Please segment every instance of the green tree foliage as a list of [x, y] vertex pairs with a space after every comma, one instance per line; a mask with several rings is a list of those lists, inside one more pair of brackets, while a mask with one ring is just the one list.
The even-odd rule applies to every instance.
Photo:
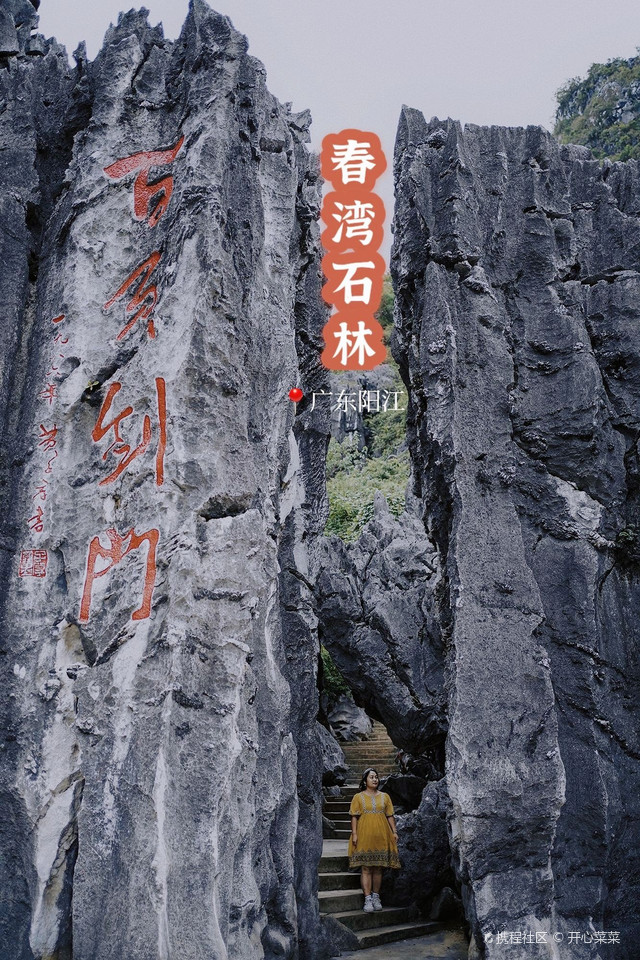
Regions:
[[[363, 419], [367, 438], [367, 450], [372, 457], [396, 456], [405, 445], [406, 419], [406, 411], [387, 411], [382, 414], [365, 414]], [[393, 326], [394, 296], [390, 277], [387, 273], [384, 279], [383, 290], [380, 306], [376, 316], [384, 331], [384, 341], [387, 347], [387, 364], [393, 373], [393, 385], [391, 389], [400, 393], [406, 390], [397, 365], [391, 353], [390, 343]]]
[[[398, 456], [405, 447], [406, 429], [406, 409], [393, 410], [389, 409], [382, 413], [365, 413], [363, 417], [367, 442], [367, 449], [370, 456], [377, 457]], [[390, 365], [393, 373], [393, 385], [390, 389], [391, 392], [397, 391], [400, 400], [399, 407], [406, 407], [406, 390], [395, 361], [391, 361]]]
[[407, 450], [398, 455], [370, 457], [363, 451], [358, 451], [356, 443], [346, 438], [341, 444], [332, 439], [330, 443], [327, 461], [327, 489], [329, 501], [329, 517], [325, 530], [326, 534], [335, 534], [348, 543], [358, 539], [364, 526], [372, 518], [375, 492], [379, 490], [384, 494], [392, 514], [397, 517], [403, 512], [405, 504], [405, 490], [409, 475], [409, 455]]
[[[380, 305], [376, 317], [385, 332], [384, 342], [389, 346], [391, 332], [393, 325], [394, 297], [393, 289], [390, 276], [386, 274], [383, 281], [383, 288]], [[390, 357], [390, 351], [388, 351], [388, 357]]]
[[[365, 450], [358, 450], [355, 436], [348, 437], [341, 443], [331, 439], [327, 460], [327, 490], [329, 502], [329, 516], [325, 532], [339, 536], [345, 542], [352, 542], [358, 539], [364, 526], [372, 518], [375, 493], [379, 490], [384, 494], [393, 515], [398, 516], [403, 512], [405, 504], [405, 492], [410, 470], [409, 456], [405, 441], [405, 428], [406, 412], [388, 410], [384, 412], [365, 413], [363, 418], [367, 443]], [[389, 344], [393, 323], [393, 292], [389, 276], [385, 279], [380, 307], [376, 315], [384, 330], [388, 355], [387, 362], [393, 374], [393, 390], [400, 392], [405, 389], [396, 364], [390, 353]]]
[[346, 681], [332, 659], [328, 650], [323, 646], [321, 646], [322, 670], [322, 687], [328, 698], [330, 704], [335, 703], [340, 695], [346, 695], [352, 698], [352, 693]]
[[556, 94], [558, 104], [554, 134], [564, 143], [582, 144], [590, 148], [595, 156], [600, 159], [607, 157], [613, 160], [627, 160], [631, 158], [640, 158], [640, 55], [627, 60], [618, 58], [609, 61], [605, 64], [592, 64], [585, 79], [577, 78], [568, 81]]

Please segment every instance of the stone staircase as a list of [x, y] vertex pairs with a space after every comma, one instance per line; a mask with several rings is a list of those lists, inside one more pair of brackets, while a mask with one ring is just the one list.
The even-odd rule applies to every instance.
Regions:
[[388, 735], [386, 729], [381, 722], [374, 721], [371, 738], [363, 741], [343, 742], [341, 744], [349, 769], [347, 780], [349, 784], [357, 785], [366, 767], [375, 767], [381, 779], [393, 773], [399, 772], [395, 759], [396, 749]]
[[334, 839], [324, 841], [322, 857], [319, 866], [319, 891], [320, 913], [331, 915], [354, 932], [363, 948], [426, 935], [441, 930], [442, 924], [415, 920], [410, 909], [398, 907], [386, 907], [374, 913], [363, 913], [364, 896], [360, 888], [360, 872], [349, 871], [346, 852], [350, 829], [349, 809], [351, 800], [357, 791], [360, 778], [366, 766], [374, 766], [381, 778], [397, 770], [394, 757], [395, 749], [382, 724], [374, 723], [373, 737], [366, 741], [341, 744], [349, 767], [348, 784], [342, 788], [342, 797], [326, 799], [324, 809], [325, 815], [337, 825]]

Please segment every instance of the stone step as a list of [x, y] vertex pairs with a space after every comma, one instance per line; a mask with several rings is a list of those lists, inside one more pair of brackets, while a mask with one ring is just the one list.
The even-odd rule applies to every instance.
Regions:
[[344, 815], [330, 816], [325, 812], [325, 816], [329, 816], [328, 817], [337, 829], [344, 830], [351, 830], [351, 819], [348, 815]]
[[382, 768], [391, 767], [396, 768], [395, 757], [388, 757], [372, 758], [368, 756], [361, 757], [345, 755], [346, 762], [352, 769], [357, 768], [358, 771], [363, 771], [368, 768], [373, 767], [378, 773], [382, 772], [377, 768], [382, 767]]
[[[379, 775], [381, 780], [382, 781], [383, 781], [389, 776], [395, 773], [398, 773], [399, 771], [395, 769], [392, 770], [380, 771]], [[354, 792], [358, 792], [357, 790]], [[380, 788], [383, 789], [383, 787]]]
[[319, 864], [319, 871], [324, 874], [331, 873], [342, 873], [348, 871], [348, 857], [346, 854], [343, 856], [334, 856], [336, 855], [321, 856]]
[[[441, 929], [441, 925], [430, 922], [411, 920], [414, 914], [406, 908], [385, 907], [380, 911], [366, 913], [362, 910], [364, 896], [360, 888], [360, 877], [358, 872], [348, 872], [348, 857], [334, 855], [321, 857], [319, 869], [319, 906], [322, 914], [331, 915], [355, 932], [363, 950], [400, 941], [429, 936], [431, 932]], [[336, 825], [331, 850], [339, 849], [338, 844], [347, 841], [351, 833], [349, 809], [352, 798], [358, 792], [361, 772], [372, 765], [382, 778], [400, 772], [395, 760], [396, 750], [381, 724], [375, 723], [372, 740], [341, 744], [348, 767], [348, 777], [352, 782], [342, 788], [340, 797], [327, 798], [322, 812]], [[438, 951], [440, 944], [436, 944], [435, 956], [445, 956]]]
[[386, 733], [379, 733], [374, 731], [374, 732], [370, 737], [362, 739], [343, 740], [338, 737], [337, 738], [342, 745], [354, 745], [366, 743], [372, 743], [381, 742], [387, 744], [392, 742]]
[[353, 872], [328, 872], [319, 874], [319, 891], [355, 889], [360, 889], [360, 877], [359, 873]]
[[371, 752], [355, 753], [357, 752], [343, 751], [347, 762], [353, 765], [356, 764], [364, 769], [367, 767], [373, 767], [377, 769], [377, 764], [395, 764], [395, 755], [387, 752], [378, 754], [372, 757]]
[[410, 912], [407, 908], [389, 907], [385, 907], [380, 911], [365, 913], [362, 909], [337, 912], [330, 914], [336, 919], [355, 932], [406, 923], [410, 923]]
[[[417, 921], [408, 923], [394, 924], [376, 929], [356, 931], [356, 935], [363, 949], [397, 941], [427, 936], [436, 932], [440, 925], [435, 923]], [[440, 947], [440, 937], [434, 937], [434, 947]], [[421, 951], [420, 958], [427, 958], [429, 954]], [[441, 952], [434, 952], [433, 957], [444, 956]]]
[[[381, 779], [393, 774], [399, 773], [399, 769], [394, 765], [378, 765], [375, 769]], [[353, 774], [358, 774], [364, 768], [359, 765], [353, 765], [349, 764], [348, 770]]]
[[356, 762], [364, 767], [369, 766], [375, 767], [377, 763], [395, 763], [395, 752], [383, 751], [346, 751], [345, 749], [344, 754], [348, 762], [352, 763]]
[[359, 770], [363, 771], [368, 768], [373, 767], [377, 772], [379, 766], [387, 767], [388, 766], [396, 767], [395, 757], [391, 756], [384, 756], [373, 758], [370, 756], [352, 756], [345, 754], [345, 758], [348, 765], [353, 768], [355, 767]]
[[[381, 779], [395, 773], [399, 773], [399, 768], [393, 764], [378, 764], [375, 768], [378, 775]], [[349, 763], [347, 767], [348, 773], [359, 778], [362, 776], [362, 771], [367, 767], [363, 764], [359, 764]], [[358, 786], [360, 782], [360, 779], [358, 779]]]
[[341, 890], [330, 890], [320, 891], [318, 895], [319, 899], [321, 913], [328, 913], [335, 914], [361, 910], [364, 904], [364, 895], [361, 889], [354, 890], [346, 889]]
[[386, 741], [371, 740], [367, 741], [361, 741], [343, 742], [340, 744], [342, 749], [345, 753], [356, 752], [360, 753], [375, 752], [383, 752], [396, 753], [398, 749], [390, 740]]
[[395, 762], [395, 751], [379, 750], [374, 751], [368, 750], [344, 750], [344, 754], [348, 761], [356, 761], [364, 766], [374, 766], [378, 762]]
[[329, 810], [336, 814], [341, 813], [346, 813], [348, 814], [350, 806], [350, 801], [334, 799], [326, 799], [324, 802], [324, 810], [327, 815], [330, 815]]

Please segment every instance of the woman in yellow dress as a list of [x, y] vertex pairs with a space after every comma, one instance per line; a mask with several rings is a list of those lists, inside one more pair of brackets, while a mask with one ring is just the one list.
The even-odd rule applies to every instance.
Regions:
[[400, 869], [397, 843], [398, 837], [390, 796], [378, 790], [379, 778], [375, 769], [369, 767], [364, 773], [359, 786], [359, 791], [352, 800], [350, 808], [351, 822], [351, 834], [348, 851], [350, 869], [361, 869], [361, 885], [365, 896], [364, 911], [369, 912], [381, 910], [382, 906], [379, 895], [384, 868]]

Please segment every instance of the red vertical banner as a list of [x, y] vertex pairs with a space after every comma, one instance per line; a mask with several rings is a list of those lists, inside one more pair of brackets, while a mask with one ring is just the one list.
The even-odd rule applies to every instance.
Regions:
[[374, 316], [380, 302], [385, 264], [377, 250], [383, 240], [384, 206], [381, 198], [372, 191], [376, 181], [386, 168], [386, 160], [377, 134], [355, 129], [346, 129], [337, 134], [331, 134], [324, 138], [321, 155], [322, 175], [335, 189], [324, 198], [322, 214], [326, 227], [322, 234], [322, 242], [326, 252], [321, 263], [326, 280], [322, 293], [324, 299], [335, 310], [323, 331], [325, 347], [320, 360], [330, 370], [370, 370], [386, 360], [382, 328]]

